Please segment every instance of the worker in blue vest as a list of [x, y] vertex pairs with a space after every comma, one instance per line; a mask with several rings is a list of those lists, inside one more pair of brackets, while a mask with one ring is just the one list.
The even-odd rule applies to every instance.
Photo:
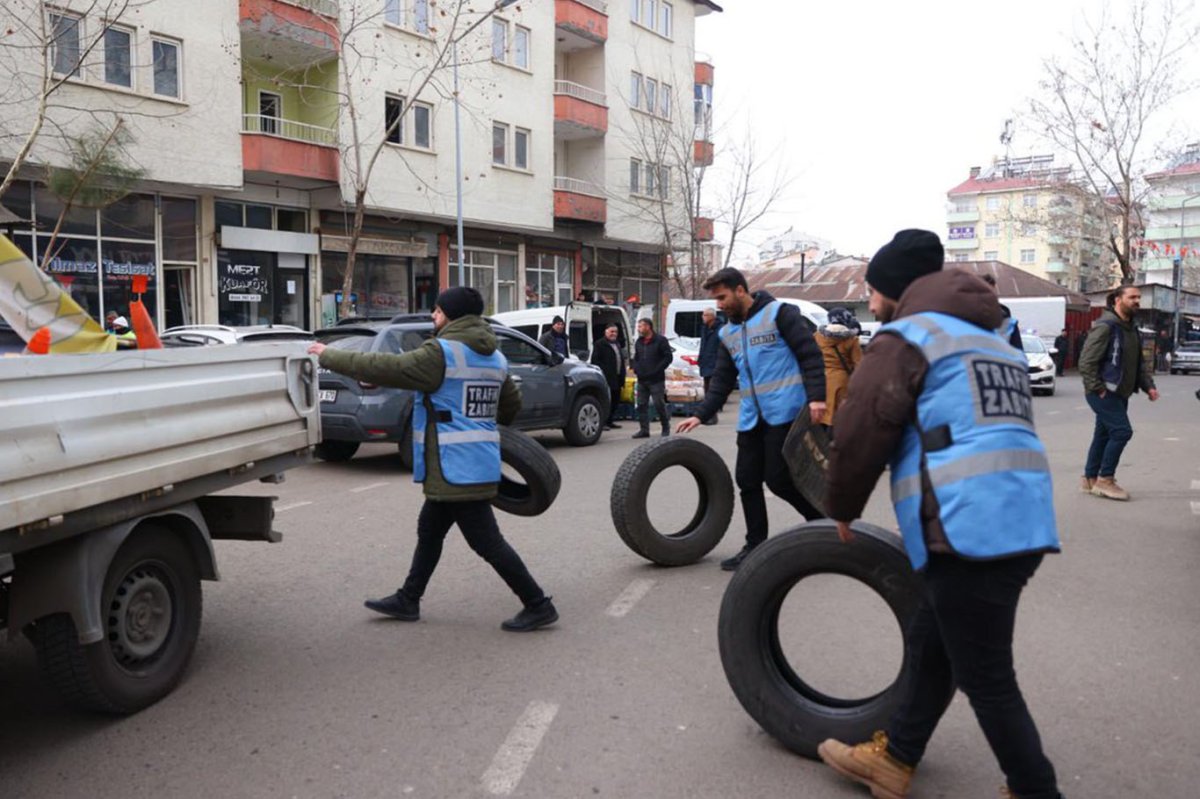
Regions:
[[799, 413], [807, 406], [813, 423], [821, 423], [825, 409], [825, 377], [823, 356], [797, 306], [777, 300], [764, 290], [751, 294], [745, 277], [738, 269], [726, 268], [716, 272], [703, 284], [728, 319], [719, 332], [721, 344], [705, 398], [695, 415], [679, 423], [676, 432], [685, 433], [715, 417], [735, 387], [741, 395], [737, 427], [738, 454], [735, 472], [747, 530], [745, 545], [738, 553], [720, 563], [723, 570], [735, 571], [748, 554], [768, 537], [768, 520], [763, 484], [791, 505], [809, 521], [823, 516], [795, 487], [782, 453], [787, 433]]
[[886, 729], [853, 746], [831, 739], [819, 745], [819, 756], [835, 770], [870, 787], [875, 797], [907, 798], [916, 765], [957, 688], [964, 692], [1007, 779], [1007, 795], [1021, 799], [1058, 799], [1056, 776], [1016, 680], [1011, 646], [1019, 596], [1047, 552], [1059, 551], [1047, 456], [1034, 428], [1026, 359], [997, 332], [1003, 317], [995, 293], [975, 275], [962, 269], [942, 269], [945, 254], [936, 233], [904, 229], [872, 258], [867, 268], [871, 310], [883, 323], [852, 379], [848, 399], [840, 411], [828, 474], [827, 507], [844, 542], [854, 539], [848, 522], [859, 517], [883, 469], [890, 466], [892, 500], [912, 566], [922, 573], [922, 601], [905, 633], [908, 669], [901, 700]]
[[419, 620], [419, 603], [440, 558], [445, 536], [456, 523], [471, 549], [491, 565], [525, 606], [516, 616], [502, 623], [503, 629], [516, 632], [532, 631], [555, 622], [559, 614], [516, 552], [500, 533], [491, 504], [501, 478], [500, 440], [497, 423], [510, 424], [520, 410], [522, 397], [507, 371], [507, 364], [489, 324], [482, 317], [485, 303], [476, 288], [453, 287], [438, 295], [433, 313], [435, 336], [411, 352], [395, 354], [332, 349], [315, 342], [308, 351], [319, 356], [321, 366], [372, 384], [415, 390], [413, 417], [414, 480], [423, 484], [426, 499], [417, 520], [417, 545], [407, 580], [393, 595], [365, 602], [368, 609], [406, 622]]

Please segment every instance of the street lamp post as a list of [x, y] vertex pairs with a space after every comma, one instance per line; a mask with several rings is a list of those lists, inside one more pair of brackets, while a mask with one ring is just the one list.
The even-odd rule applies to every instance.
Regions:
[[463, 215], [462, 162], [460, 115], [460, 104], [457, 44], [497, 12], [517, 2], [517, 0], [497, 0], [491, 9], [477, 20], [461, 34], [452, 40], [453, 84], [455, 139], [456, 195], [456, 227], [458, 286], [465, 286]]
[[1200, 197], [1200, 193], [1195, 193], [1183, 198], [1181, 202], [1179, 228], [1179, 247], [1176, 259], [1175, 290], [1175, 304], [1171, 340], [1176, 343], [1174, 347], [1178, 348], [1180, 329], [1180, 315], [1181, 289], [1183, 278], [1183, 255], [1185, 224], [1185, 210], [1188, 203]]

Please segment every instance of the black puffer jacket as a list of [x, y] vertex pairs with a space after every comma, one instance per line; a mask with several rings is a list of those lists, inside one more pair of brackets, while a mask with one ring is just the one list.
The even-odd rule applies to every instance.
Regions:
[[656, 383], [665, 381], [665, 372], [673, 360], [673, 351], [665, 337], [654, 332], [649, 340], [639, 337], [636, 341], [632, 367], [640, 383]]

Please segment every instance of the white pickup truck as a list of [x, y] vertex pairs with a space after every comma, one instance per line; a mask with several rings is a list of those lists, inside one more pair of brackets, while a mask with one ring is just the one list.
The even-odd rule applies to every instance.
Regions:
[[284, 470], [309, 462], [321, 434], [315, 363], [300, 342], [92, 354], [0, 358], [0, 632], [24, 633], [36, 649], [40, 668], [70, 703], [112, 713], [132, 713], [169, 693], [182, 677], [198, 637], [201, 619], [201, 581], [218, 579], [213, 539], [279, 541], [272, 529], [273, 497], [216, 494], [246, 481], [280, 482]]

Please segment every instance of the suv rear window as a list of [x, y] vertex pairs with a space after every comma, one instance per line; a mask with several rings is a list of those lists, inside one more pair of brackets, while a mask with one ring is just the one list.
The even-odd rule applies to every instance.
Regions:
[[349, 335], [326, 341], [327, 346], [333, 349], [350, 351], [355, 352], [364, 352], [368, 350], [374, 338], [368, 335]]
[[379, 335], [377, 344], [374, 348], [374, 351], [395, 353], [412, 351], [419, 347], [434, 334], [431, 326], [425, 329], [399, 328], [388, 328]]

